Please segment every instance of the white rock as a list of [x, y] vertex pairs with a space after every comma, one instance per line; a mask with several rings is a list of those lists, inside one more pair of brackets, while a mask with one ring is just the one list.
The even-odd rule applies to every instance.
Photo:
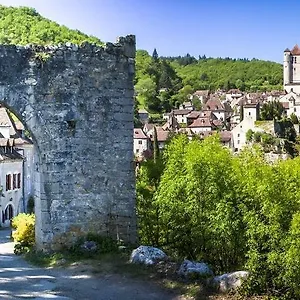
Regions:
[[139, 263], [148, 265], [152, 265], [157, 263], [160, 261], [166, 260], [168, 258], [166, 254], [161, 250], [157, 248], [149, 246], [139, 246], [137, 249], [133, 250], [131, 254], [130, 261], [132, 263]]
[[213, 281], [214, 287], [215, 285], [217, 289], [222, 292], [227, 292], [231, 290], [235, 290], [240, 287], [241, 287], [242, 283], [248, 278], [249, 274], [249, 272], [245, 271], [238, 271], [236, 272], [228, 273], [218, 276], [214, 277]]
[[184, 260], [179, 269], [178, 274], [184, 277], [187, 277], [191, 275], [192, 274], [197, 274], [197, 275], [206, 277], [209, 276], [213, 276], [213, 272], [210, 268], [206, 263], [202, 263], [190, 261], [188, 260]]

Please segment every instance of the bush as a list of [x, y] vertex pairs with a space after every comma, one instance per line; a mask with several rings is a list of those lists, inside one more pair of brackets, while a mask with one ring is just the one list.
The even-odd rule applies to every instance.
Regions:
[[[78, 255], [81, 257], [93, 257], [94, 255], [110, 253], [114, 253], [118, 251], [119, 246], [118, 242], [114, 240], [110, 237], [101, 236], [101, 235], [94, 233], [89, 233], [84, 237], [79, 238], [75, 244], [67, 251], [76, 256]], [[89, 250], [89, 247], [84, 247], [85, 244], [89, 244], [93, 246]], [[96, 245], [95, 249], [92, 248], [94, 248], [94, 244]]]
[[14, 240], [15, 244], [14, 252], [17, 254], [21, 254], [27, 252], [34, 246], [35, 242], [35, 218], [34, 214], [29, 214], [21, 213], [12, 219], [12, 227], [14, 230], [12, 236]]

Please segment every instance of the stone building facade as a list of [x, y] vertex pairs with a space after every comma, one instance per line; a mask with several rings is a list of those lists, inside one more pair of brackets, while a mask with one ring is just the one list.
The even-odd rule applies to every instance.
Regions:
[[0, 100], [14, 112], [31, 134], [35, 146], [34, 187], [36, 222], [36, 240], [38, 248], [55, 250], [72, 243], [80, 236], [88, 232], [95, 232], [132, 242], [136, 241], [135, 186], [133, 155], [133, 113], [135, 36], [120, 37], [116, 44], [108, 43], [104, 48], [86, 43], [80, 46], [70, 44], [46, 47], [34, 46], [22, 47], [10, 45], [0, 47]]
[[286, 49], [284, 52], [284, 62], [283, 67], [284, 71], [284, 88], [287, 92], [288, 93], [292, 91], [298, 94], [300, 94], [300, 49], [298, 45], [295, 45], [293, 49], [292, 50]]

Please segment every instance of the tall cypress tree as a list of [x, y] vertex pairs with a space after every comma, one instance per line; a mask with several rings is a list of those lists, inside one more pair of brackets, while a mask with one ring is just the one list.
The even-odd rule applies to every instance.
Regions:
[[156, 127], [154, 125], [153, 138], [153, 145], [154, 151], [153, 153], [154, 163], [157, 163], [159, 156], [159, 148], [158, 144], [157, 131]]

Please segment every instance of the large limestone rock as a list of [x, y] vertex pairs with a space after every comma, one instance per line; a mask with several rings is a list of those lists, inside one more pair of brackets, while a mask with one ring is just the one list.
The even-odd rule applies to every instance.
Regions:
[[178, 272], [179, 275], [185, 277], [189, 277], [194, 275], [202, 277], [206, 277], [213, 276], [213, 272], [210, 268], [206, 263], [202, 263], [190, 261], [188, 260], [184, 260], [184, 261], [181, 265]]
[[149, 246], [139, 246], [137, 249], [133, 250], [131, 255], [130, 262], [133, 263], [138, 263], [148, 265], [152, 265], [165, 260], [168, 258], [166, 254], [161, 250], [157, 248]]
[[249, 276], [249, 272], [245, 271], [236, 271], [238, 272], [227, 273], [213, 278], [213, 284], [218, 290], [222, 292], [226, 292], [238, 289], [242, 284], [248, 277]]

